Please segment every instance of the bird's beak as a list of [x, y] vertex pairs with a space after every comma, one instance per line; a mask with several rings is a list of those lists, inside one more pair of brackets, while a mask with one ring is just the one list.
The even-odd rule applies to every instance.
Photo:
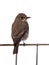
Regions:
[[27, 19], [31, 18], [32, 17], [27, 17]]

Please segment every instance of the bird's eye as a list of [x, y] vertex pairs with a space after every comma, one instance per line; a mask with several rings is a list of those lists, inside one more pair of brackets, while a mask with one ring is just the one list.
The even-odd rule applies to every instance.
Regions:
[[21, 17], [22, 20], [24, 17]]

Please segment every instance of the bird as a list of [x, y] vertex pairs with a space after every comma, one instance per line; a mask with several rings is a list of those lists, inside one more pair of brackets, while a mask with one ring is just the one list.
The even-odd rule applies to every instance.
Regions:
[[19, 13], [16, 17], [12, 25], [12, 33], [11, 34], [14, 44], [13, 54], [18, 54], [18, 50], [19, 44], [20, 42], [26, 40], [28, 38], [29, 30], [29, 23], [28, 25], [27, 19], [28, 19], [31, 17], [27, 17], [27, 15], [23, 13]]

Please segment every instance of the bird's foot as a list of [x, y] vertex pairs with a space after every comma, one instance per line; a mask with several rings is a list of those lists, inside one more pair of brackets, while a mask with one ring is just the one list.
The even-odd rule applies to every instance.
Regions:
[[23, 46], [25, 46], [25, 44], [27, 43], [23, 42]]

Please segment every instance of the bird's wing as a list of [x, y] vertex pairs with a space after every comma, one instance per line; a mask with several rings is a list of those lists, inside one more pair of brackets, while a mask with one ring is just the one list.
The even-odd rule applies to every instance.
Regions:
[[19, 23], [19, 25], [15, 24], [13, 24], [12, 29], [12, 38], [14, 39], [17, 38], [15, 39], [20, 38], [28, 31], [29, 28], [28, 23], [24, 23], [23, 25]]
[[16, 33], [13, 37], [14, 39], [18, 39], [23, 37], [23, 35], [28, 31], [25, 29], [21, 31]]

